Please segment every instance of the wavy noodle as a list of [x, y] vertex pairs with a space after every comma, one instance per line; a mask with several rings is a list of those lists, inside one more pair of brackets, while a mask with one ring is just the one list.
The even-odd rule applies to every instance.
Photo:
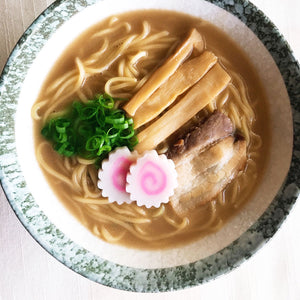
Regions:
[[105, 240], [111, 243], [115, 243], [123, 238], [126, 233], [126, 230], [120, 231], [122, 232], [118, 235], [115, 235], [115, 236], [111, 233], [110, 232], [110, 231], [106, 229], [105, 225], [102, 225], [101, 228], [101, 235], [104, 239]]
[[189, 221], [187, 217], [184, 217], [180, 223], [176, 222], [173, 218], [170, 217], [166, 214], [164, 214], [163, 217], [167, 222], [168, 223], [174, 227], [178, 229], [179, 229], [183, 230], [182, 229], [186, 228], [187, 224], [188, 226]]
[[[80, 218], [84, 224], [90, 224], [92, 219], [91, 229], [94, 234], [109, 242], [122, 242], [130, 234], [137, 239], [150, 243], [156, 241], [167, 240], [187, 232], [198, 232], [214, 231], [221, 227], [223, 222], [218, 215], [219, 208], [229, 205], [237, 208], [244, 202], [250, 189], [247, 177], [255, 178], [257, 174], [255, 159], [259, 156], [258, 152], [262, 144], [261, 138], [252, 131], [255, 115], [247, 94], [247, 89], [242, 78], [231, 67], [230, 62], [222, 58], [222, 62], [233, 79], [226, 89], [204, 109], [203, 115], [207, 115], [217, 109], [228, 115], [233, 122], [236, 128], [246, 139], [248, 150], [247, 172], [243, 172], [232, 184], [213, 201], [203, 207], [198, 208], [195, 212], [204, 217], [193, 228], [188, 217], [182, 218], [175, 216], [169, 204], [162, 205], [157, 209], [147, 209], [143, 207], [138, 207], [135, 203], [120, 205], [112, 203], [102, 196], [97, 187], [97, 171], [94, 165], [95, 161], [78, 158], [63, 158], [61, 164], [56, 164], [54, 168], [45, 154], [50, 148], [48, 142], [42, 142], [37, 147], [36, 156], [43, 170], [52, 178], [69, 186], [72, 193], [63, 193], [71, 201], [80, 213]], [[34, 120], [38, 121], [42, 119], [44, 124], [58, 107], [75, 94], [81, 101], [86, 102], [93, 94], [93, 90], [83, 84], [90, 78], [100, 75], [106, 80], [103, 91], [115, 97], [130, 98], [147, 81], [153, 68], [161, 63], [164, 58], [169, 56], [178, 43], [178, 38], [167, 31], [153, 32], [150, 23], [143, 21], [141, 33], [132, 32], [132, 26], [127, 22], [122, 22], [117, 18], [111, 18], [108, 23], [108, 27], [92, 35], [91, 39], [97, 39], [100, 45], [97, 51], [84, 58], [75, 57], [74, 68], [53, 81], [48, 89], [44, 98], [33, 105], [31, 113]], [[168, 230], [163, 232], [157, 231], [153, 232], [152, 226], [156, 221], [162, 227], [167, 226]], [[115, 34], [119, 31], [123, 32], [123, 38], [112, 41], [108, 40], [110, 34]], [[160, 145], [159, 153], [165, 153], [168, 148], [167, 142]], [[117, 67], [111, 69], [112, 64]]]
[[[55, 91], [60, 87], [67, 83], [68, 81], [69, 80], [73, 78], [75, 81], [77, 74], [77, 70], [73, 70], [68, 72], [56, 79], [50, 87], [49, 86], [48, 93], [51, 93]], [[49, 101], [51, 101], [50, 99]]]
[[36, 103], [32, 106], [31, 113], [31, 115], [33, 119], [33, 120], [37, 120], [37, 121], [43, 118], [42, 117], [40, 114], [40, 109], [46, 105], [47, 105], [48, 101], [49, 100], [43, 100], [45, 101], [41, 101]]
[[95, 64], [101, 57], [104, 53], [104, 52], [108, 50], [109, 45], [109, 41], [106, 39], [104, 39], [102, 44], [99, 50], [90, 56], [89, 57], [89, 58], [84, 61], [85, 66], [89, 66]]
[[71, 198], [78, 202], [87, 204], [104, 205], [110, 204], [108, 200], [104, 198], [97, 199], [82, 197], [78, 196], [74, 196]]
[[[111, 28], [105, 29], [107, 30], [102, 30], [93, 35], [92, 38], [96, 38], [103, 37], [105, 35], [109, 35], [121, 29], [121, 28], [125, 28], [125, 32], [127, 33], [130, 32], [131, 28], [131, 26], [128, 22], [124, 22], [119, 24], [118, 25]], [[115, 22], [111, 22], [111, 25], [118, 21], [116, 20]]]
[[137, 80], [136, 78], [124, 77], [115, 77], [108, 80], [105, 85], [104, 90], [106, 93], [112, 95], [113, 97], [126, 98], [131, 96], [131, 94], [129, 91], [128, 93], [120, 92], [126, 88], [128, 89], [131, 88], [136, 85]]
[[[117, 213], [123, 214], [127, 215], [131, 217], [135, 217], [137, 216], [136, 212], [135, 212], [132, 210], [130, 210], [130, 207], [128, 204], [129, 208], [128, 206], [129, 209], [127, 210], [124, 209], [124, 206], [127, 204], [123, 204], [123, 206], [119, 206], [119, 205], [114, 204], [110, 206], [112, 209], [113, 210]], [[141, 215], [144, 216], [146, 215]]]

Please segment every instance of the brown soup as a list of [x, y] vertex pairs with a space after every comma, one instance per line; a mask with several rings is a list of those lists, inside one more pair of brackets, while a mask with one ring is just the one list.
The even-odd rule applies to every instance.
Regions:
[[[59, 198], [80, 222], [103, 240], [129, 247], [152, 249], [161, 249], [191, 242], [219, 229], [248, 201], [263, 172], [269, 143], [268, 112], [263, 88], [251, 63], [240, 47], [233, 42], [229, 36], [213, 25], [200, 19], [183, 14], [168, 11], [148, 10], [122, 14], [107, 19], [94, 26], [82, 34], [67, 48], [53, 67], [32, 110], [34, 124], [36, 156], [51, 187]], [[108, 203], [107, 199], [101, 197], [101, 192], [97, 187], [97, 170], [93, 162], [74, 157], [66, 158], [59, 155], [54, 151], [50, 143], [43, 138], [40, 132], [45, 122], [55, 114], [68, 107], [73, 100], [85, 101], [93, 98], [95, 94], [107, 91], [117, 97], [131, 98], [157, 67], [161, 65], [183, 39], [191, 28], [196, 28], [205, 40], [205, 48], [218, 56], [220, 64], [225, 68], [232, 79], [231, 85], [220, 94], [209, 107], [205, 107], [196, 117], [200, 117], [211, 114], [214, 109], [222, 110], [230, 118], [240, 135], [249, 135], [247, 142], [247, 168], [227, 186], [216, 198], [204, 205], [200, 206], [187, 216], [181, 217], [174, 212], [170, 203], [164, 204], [157, 208], [138, 207], [135, 203], [119, 205], [115, 203]], [[244, 105], [253, 112], [255, 117], [248, 115]]]

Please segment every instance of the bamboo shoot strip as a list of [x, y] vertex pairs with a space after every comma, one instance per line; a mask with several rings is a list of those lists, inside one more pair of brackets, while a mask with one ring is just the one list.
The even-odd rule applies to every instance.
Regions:
[[218, 59], [212, 52], [206, 51], [202, 55], [187, 61], [180, 66], [175, 73], [152, 94], [137, 110], [134, 117], [133, 117], [135, 129], [150, 121], [156, 117], [175, 101], [177, 97], [186, 91], [203, 77], [216, 63]]
[[134, 96], [124, 107], [125, 110], [129, 115], [134, 116], [136, 111], [140, 105], [144, 103], [153, 92], [171, 76], [183, 62], [192, 52], [194, 48], [200, 53], [204, 50], [204, 43], [202, 38], [200, 34], [196, 29], [192, 29], [187, 37], [184, 41], [177, 49], [174, 54], [170, 56], [162, 66], [155, 71], [149, 79], [143, 86]]
[[135, 149], [140, 153], [147, 150], [153, 149], [164, 140], [189, 120], [202, 109], [220, 93], [226, 88], [231, 79], [225, 70], [217, 63], [199, 82], [195, 84], [187, 94], [175, 105], [161, 117], [137, 135], [139, 142]]

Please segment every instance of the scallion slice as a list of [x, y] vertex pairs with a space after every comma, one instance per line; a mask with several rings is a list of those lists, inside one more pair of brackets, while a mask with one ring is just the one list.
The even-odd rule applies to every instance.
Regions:
[[41, 133], [47, 140], [51, 141], [55, 150], [60, 154], [69, 157], [75, 155], [89, 159], [96, 159], [98, 163], [111, 151], [118, 147], [127, 146], [131, 151], [138, 142], [133, 127], [133, 122], [132, 118], [128, 118], [123, 110], [114, 108], [115, 102], [121, 99], [116, 99], [106, 94], [96, 95], [96, 98], [85, 103], [74, 101], [66, 114], [62, 116], [52, 119], [42, 128]]

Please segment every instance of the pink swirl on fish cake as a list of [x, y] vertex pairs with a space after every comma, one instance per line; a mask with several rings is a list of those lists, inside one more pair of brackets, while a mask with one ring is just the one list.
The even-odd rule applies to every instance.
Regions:
[[140, 171], [140, 178], [141, 176], [140, 183], [142, 188], [145, 192], [146, 194], [151, 195], [155, 195], [160, 193], [166, 188], [167, 178], [166, 174], [162, 168], [153, 162], [151, 161], [147, 161], [143, 166]]

